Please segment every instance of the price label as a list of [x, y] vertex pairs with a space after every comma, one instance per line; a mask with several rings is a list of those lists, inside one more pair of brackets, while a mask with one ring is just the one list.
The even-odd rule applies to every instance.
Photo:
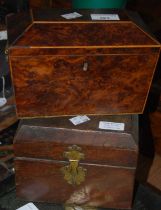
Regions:
[[69, 119], [74, 125], [78, 125], [88, 121], [91, 119], [85, 115], [83, 116], [77, 116], [70, 119]]
[[111, 130], [120, 131], [124, 131], [125, 127], [125, 124], [123, 123], [107, 122], [108, 121], [100, 121], [99, 123], [99, 127], [100, 129]]
[[66, 19], [73, 19], [81, 17], [82, 15], [76, 12], [72, 12], [74, 13], [70, 13], [62, 15], [61, 16]]
[[7, 40], [7, 31], [5, 29], [4, 31], [0, 31], [0, 40]]
[[29, 203], [17, 209], [18, 210], [39, 210], [33, 203]]
[[120, 20], [119, 16], [117, 15], [119, 14], [91, 14], [91, 19], [94, 20]]

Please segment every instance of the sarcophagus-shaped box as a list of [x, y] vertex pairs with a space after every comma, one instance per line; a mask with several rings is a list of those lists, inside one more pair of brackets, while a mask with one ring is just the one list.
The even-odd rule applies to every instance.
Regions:
[[[16, 183], [17, 195], [19, 198], [31, 201], [36, 201], [58, 203], [69, 205], [84, 206], [102, 207], [124, 209], [130, 209], [132, 201], [136, 167], [137, 163], [138, 149], [138, 121], [136, 115], [128, 115], [126, 116], [90, 116], [90, 121], [76, 126], [71, 123], [68, 117], [42, 119], [22, 120], [14, 142], [15, 156]], [[106, 130], [99, 129], [99, 121], [111, 122], [115, 125], [115, 130]], [[117, 122], [124, 126], [124, 130], [116, 129]]]
[[19, 15], [10, 17], [8, 21], [9, 49], [9, 57], [13, 80], [17, 110], [17, 114], [19, 118], [28, 117], [43, 117], [63, 115], [92, 114], [117, 114], [142, 113], [144, 108], [153, 76], [158, 58], [160, 46], [157, 42], [134, 23], [122, 12], [101, 11], [104, 13], [118, 14], [119, 20], [102, 21], [92, 21], [90, 15], [93, 11], [88, 10], [86, 11], [80, 10], [81, 17], [73, 20], [66, 20], [61, 15], [72, 11], [63, 11], [45, 10], [43, 11], [36, 11], [29, 15]]

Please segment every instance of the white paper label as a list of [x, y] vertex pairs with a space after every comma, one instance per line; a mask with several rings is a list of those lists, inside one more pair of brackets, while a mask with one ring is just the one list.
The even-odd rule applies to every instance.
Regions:
[[61, 16], [66, 19], [74, 19], [82, 16], [82, 15], [76, 12], [72, 12], [74, 13], [70, 13], [62, 15]]
[[120, 20], [119, 16], [117, 15], [119, 14], [91, 14], [91, 19], [94, 20]]
[[3, 97], [4, 98], [0, 98], [0, 107], [4, 106], [7, 102], [7, 99]]
[[123, 123], [108, 122], [106, 121], [100, 121], [99, 124], [99, 128], [102, 129], [109, 130], [124, 131], [125, 124]]
[[85, 115], [83, 116], [77, 116], [70, 119], [69, 119], [74, 125], [78, 125], [88, 121], [91, 119], [89, 118]]
[[33, 203], [29, 203], [25, 205], [24, 206], [17, 209], [18, 210], [39, 210]]
[[7, 40], [7, 31], [5, 29], [4, 31], [0, 31], [0, 40]]

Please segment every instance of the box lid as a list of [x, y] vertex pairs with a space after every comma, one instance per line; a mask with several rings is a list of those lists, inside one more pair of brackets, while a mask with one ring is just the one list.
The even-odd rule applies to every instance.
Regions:
[[[67, 20], [60, 15], [67, 14], [75, 11], [67, 10], [63, 11], [47, 10], [38, 11], [34, 11], [29, 15], [23, 16], [23, 25], [22, 22], [19, 29], [19, 33], [11, 30], [11, 23], [8, 28], [9, 38], [9, 43], [12, 44], [12, 48], [103, 48], [108, 48], [112, 47], [119, 48], [130, 47], [128, 48], [139, 47], [159, 47], [159, 43], [156, 41], [141, 29], [133, 22], [129, 19], [123, 11], [111, 10], [103, 10], [99, 11], [87, 10], [78, 10], [82, 17], [75, 19]], [[118, 14], [120, 20], [100, 21], [92, 21], [90, 15], [92, 13], [97, 14], [101, 13], [110, 14]], [[19, 14], [19, 17], [14, 19], [18, 21], [22, 18]], [[12, 24], [13, 22], [13, 16], [12, 18]], [[9, 19], [7, 23], [10, 23]]]
[[[76, 126], [69, 121], [69, 117], [61, 117], [46, 119], [42, 119], [22, 120], [14, 142], [16, 158], [25, 158], [48, 159], [56, 161], [66, 161], [66, 158], [63, 156], [64, 152], [67, 152], [69, 147], [76, 145], [81, 148], [81, 152], [85, 155], [85, 159], [80, 162], [86, 163], [101, 164], [119, 165], [131, 167], [136, 165], [137, 157], [138, 143], [137, 141], [138, 137], [138, 133], [137, 129], [138, 125], [137, 116], [135, 115], [133, 116], [129, 115], [127, 116], [90, 116], [90, 121], [84, 123]], [[100, 121], [104, 121], [122, 123], [125, 125], [125, 129], [123, 131], [105, 130], [99, 129], [98, 125]]]

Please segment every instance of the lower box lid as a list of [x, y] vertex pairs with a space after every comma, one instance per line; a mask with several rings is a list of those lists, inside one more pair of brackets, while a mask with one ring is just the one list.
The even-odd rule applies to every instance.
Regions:
[[112, 120], [112, 118], [115, 122], [117, 118], [119, 118], [119, 122], [125, 122], [125, 131], [108, 131], [96, 129], [92, 129], [92, 118], [90, 122], [86, 123], [86, 129], [81, 129], [78, 127], [80, 126], [76, 127], [67, 121], [67, 124], [63, 124], [61, 125], [60, 121], [65, 121], [64, 117], [55, 120], [59, 121], [59, 127], [56, 123], [54, 124], [52, 119], [48, 120], [42, 124], [41, 120], [33, 120], [32, 122], [26, 121], [21, 122], [20, 127], [15, 138], [14, 144], [15, 152], [15, 156], [21, 158], [31, 158], [51, 160], [60, 161], [70, 161], [70, 159], [80, 158], [80, 163], [107, 164], [114, 165], [127, 166], [129, 167], [136, 166], [138, 149], [136, 137], [133, 133], [137, 130], [133, 128], [136, 126], [136, 117], [122, 117], [102, 117], [98, 116], [93, 118], [94, 124], [100, 120]]

